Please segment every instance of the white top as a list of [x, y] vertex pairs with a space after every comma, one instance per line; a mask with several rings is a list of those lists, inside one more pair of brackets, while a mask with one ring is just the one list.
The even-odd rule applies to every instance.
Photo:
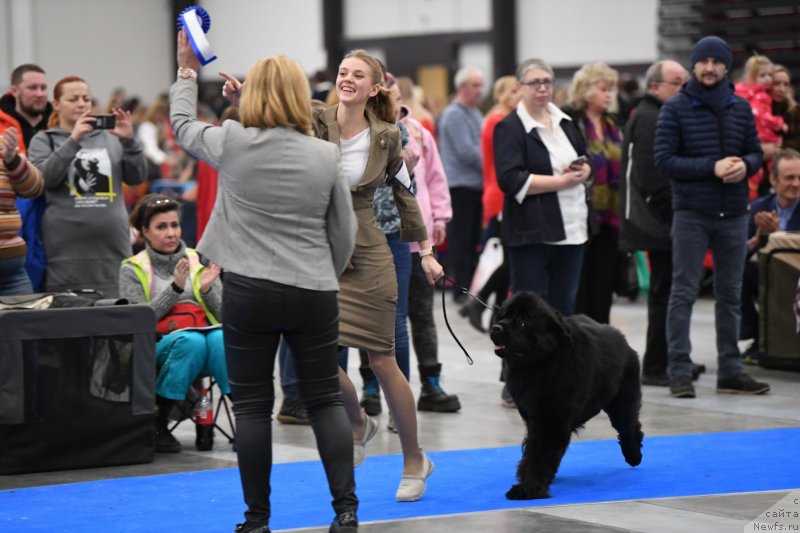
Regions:
[[349, 140], [340, 139], [340, 147], [342, 171], [348, 182], [351, 188], [356, 186], [359, 182], [365, 171], [368, 159], [370, 147], [370, 143], [369, 128], [366, 128]]
[[[517, 107], [516, 112], [522, 123], [527, 134], [536, 127], [541, 139], [548, 151], [554, 175], [563, 174], [572, 162], [579, 156], [560, 125], [563, 119], [572, 120], [553, 103], [549, 103], [547, 109], [551, 116], [552, 130], [534, 119], [525, 108], [521, 101]], [[546, 244], [568, 245], [585, 243], [588, 239], [588, 209], [585, 197], [585, 184], [577, 184], [568, 188], [557, 191], [558, 199], [566, 236], [564, 240]], [[515, 198], [520, 204], [525, 200], [533, 175], [532, 173]]]

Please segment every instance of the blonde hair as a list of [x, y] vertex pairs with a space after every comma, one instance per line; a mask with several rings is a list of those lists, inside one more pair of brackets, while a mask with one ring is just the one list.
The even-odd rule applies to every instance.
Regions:
[[280, 55], [263, 58], [255, 63], [248, 73], [244, 86], [239, 111], [241, 122], [245, 127], [271, 128], [280, 126], [294, 129], [306, 135], [312, 135], [310, 87], [305, 73], [297, 63], [285, 56]]
[[773, 64], [766, 56], [755, 53], [749, 58], [748, 58], [744, 66], [744, 79], [748, 82], [755, 83], [757, 80], [759, 70], [764, 67], [773, 67]]
[[596, 90], [596, 83], [602, 81], [606, 81], [612, 91], [616, 91], [618, 76], [618, 72], [603, 62], [598, 62], [584, 65], [574, 74], [571, 86], [569, 92], [569, 103], [579, 111], [585, 110], [588, 105], [589, 98]]
[[516, 77], [512, 75], [499, 77], [495, 82], [493, 88], [493, 100], [497, 103], [501, 103], [509, 93], [513, 91], [517, 81]]
[[369, 98], [366, 105], [367, 110], [384, 122], [394, 123], [396, 116], [396, 105], [395, 100], [391, 95], [389, 90], [383, 86], [385, 79], [385, 71], [381, 63], [373, 56], [363, 49], [355, 49], [346, 54], [344, 59], [353, 58], [359, 59], [366, 63], [371, 73], [371, 83], [380, 85], [379, 91], [376, 95]]
[[773, 82], [774, 80], [774, 74], [781, 72], [786, 74], [789, 79], [789, 86], [786, 94], [787, 110], [792, 111], [796, 107], [797, 103], [794, 97], [794, 90], [791, 84], [791, 74], [789, 70], [784, 66], [779, 64], [775, 64], [773, 70]]

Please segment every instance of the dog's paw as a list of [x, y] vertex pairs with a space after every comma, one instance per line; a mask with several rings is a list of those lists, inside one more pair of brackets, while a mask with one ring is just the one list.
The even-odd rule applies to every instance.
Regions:
[[549, 493], [547, 489], [537, 489], [525, 485], [515, 484], [506, 492], [506, 498], [510, 500], [526, 500], [548, 498], [550, 497]]

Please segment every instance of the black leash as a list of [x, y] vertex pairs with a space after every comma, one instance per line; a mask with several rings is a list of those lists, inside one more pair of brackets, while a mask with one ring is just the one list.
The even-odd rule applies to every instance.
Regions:
[[474, 362], [467, 351], [457, 337], [452, 328], [449, 322], [446, 310], [446, 293], [445, 289], [448, 282], [450, 283], [452, 287], [467, 295], [488, 309], [493, 311], [497, 311], [497, 307], [491, 306], [486, 303], [474, 295], [467, 289], [457, 284], [453, 279], [446, 276], [443, 276], [440, 280], [442, 284], [441, 290], [442, 294], [442, 309], [445, 322], [448, 329], [455, 341], [465, 354], [469, 364], [473, 366]]

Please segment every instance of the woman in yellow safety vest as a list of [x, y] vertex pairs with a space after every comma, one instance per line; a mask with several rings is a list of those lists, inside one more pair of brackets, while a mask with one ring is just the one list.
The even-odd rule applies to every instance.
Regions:
[[[154, 309], [158, 323], [157, 331], [161, 336], [156, 345], [157, 378], [156, 383], [156, 451], [168, 453], [180, 452], [180, 444], [167, 428], [167, 416], [174, 401], [185, 399], [192, 383], [201, 375], [213, 375], [224, 395], [230, 393], [227, 375], [222, 329], [207, 327], [219, 325], [222, 305], [222, 284], [219, 278], [221, 268], [214, 264], [204, 267], [196, 250], [188, 248], [182, 240], [179, 218], [179, 204], [173, 199], [161, 194], [150, 194], [139, 200], [130, 214], [130, 225], [139, 231], [145, 243], [145, 250], [121, 262], [119, 278], [120, 295], [133, 303], [147, 303]], [[211, 449], [213, 436], [198, 436], [197, 449]]]

